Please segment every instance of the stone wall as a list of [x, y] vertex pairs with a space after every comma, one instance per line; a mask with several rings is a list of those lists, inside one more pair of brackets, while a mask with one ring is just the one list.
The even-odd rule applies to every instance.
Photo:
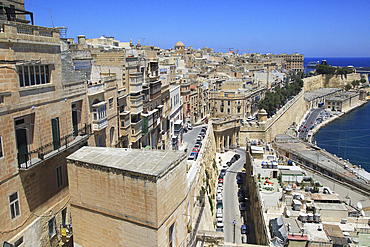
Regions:
[[355, 80], [361, 80], [361, 74], [355, 73], [351, 73], [353, 74], [341, 75], [319, 75], [306, 78], [303, 79], [304, 83], [304, 91], [308, 92], [317, 89], [325, 87], [326, 88], [343, 88], [345, 85], [350, 84]]
[[240, 146], [246, 146], [246, 138], [251, 139], [264, 139], [267, 143], [273, 140], [277, 134], [281, 134], [285, 132], [294, 122], [298, 124], [306, 112], [307, 108], [306, 103], [304, 99], [304, 90], [303, 90], [279, 110], [277, 114], [270, 118], [265, 122], [257, 123], [248, 123], [240, 128]]

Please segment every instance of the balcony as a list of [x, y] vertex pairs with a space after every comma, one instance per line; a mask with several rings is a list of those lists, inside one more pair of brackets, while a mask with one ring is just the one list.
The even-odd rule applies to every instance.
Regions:
[[106, 102], [98, 102], [100, 103], [93, 104], [92, 107], [92, 117], [93, 131], [100, 131], [104, 129], [108, 126], [107, 114], [106, 107]]
[[135, 143], [136, 142], [141, 139], [142, 133], [142, 120], [139, 121], [134, 123], [132, 121], [131, 126], [131, 142]]
[[88, 85], [88, 95], [93, 95], [99, 93], [104, 92], [104, 83], [98, 82], [96, 84], [92, 84]]
[[131, 72], [130, 75], [130, 82], [129, 86], [130, 88], [130, 93], [140, 93], [142, 90], [143, 79], [142, 74], [141, 72]]
[[181, 135], [183, 129], [182, 125], [182, 121], [181, 120], [177, 120], [174, 124], [174, 133], [176, 136]]
[[120, 129], [120, 136], [128, 136], [129, 134], [130, 129], [131, 131], [130, 111], [124, 111], [120, 113], [120, 122], [121, 120]]
[[[43, 145], [35, 149], [31, 149], [31, 145], [29, 145], [25, 152], [18, 152], [17, 156], [18, 156], [18, 166], [19, 170], [25, 171], [42, 163], [69, 149], [75, 148], [88, 140], [92, 133], [91, 130], [91, 125], [86, 124], [80, 128], [75, 132], [69, 133], [65, 136], [60, 137], [60, 144], [58, 149], [54, 149], [55, 143], [51, 142]], [[21, 160], [26, 160], [26, 162], [22, 163], [19, 162]]]
[[135, 96], [133, 95], [130, 96], [130, 103], [131, 113], [136, 114], [138, 114], [142, 112], [143, 111], [143, 107], [142, 94], [141, 96], [140, 94]]

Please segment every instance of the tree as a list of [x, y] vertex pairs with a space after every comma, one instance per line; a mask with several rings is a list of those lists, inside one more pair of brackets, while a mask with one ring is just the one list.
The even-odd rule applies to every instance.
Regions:
[[360, 81], [358, 80], [353, 80], [355, 81], [351, 81], [353, 82], [351, 83], [353, 87], [355, 87], [359, 85], [360, 83]]
[[335, 73], [336, 70], [337, 69], [329, 65], [318, 64], [316, 67], [316, 72], [320, 74], [327, 74], [331, 75]]
[[348, 91], [352, 88], [350, 84], [346, 84], [348, 85], [345, 85], [345, 90]]

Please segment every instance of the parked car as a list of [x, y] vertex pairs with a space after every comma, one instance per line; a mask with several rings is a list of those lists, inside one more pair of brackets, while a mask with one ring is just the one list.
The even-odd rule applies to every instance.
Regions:
[[239, 154], [235, 154], [234, 156], [236, 160], [240, 159], [240, 155]]
[[236, 179], [242, 178], [241, 177], [242, 172], [237, 172]]
[[189, 125], [187, 126], [189, 130], [192, 130], [193, 128], [191, 124], [187, 124]]
[[217, 194], [217, 201], [222, 201], [222, 194]]
[[222, 201], [217, 201], [217, 210], [219, 208], [223, 208], [223, 204]]
[[223, 185], [223, 179], [219, 179], [218, 182], [218, 183], [222, 183]]
[[229, 161], [225, 163], [227, 164], [226, 165], [229, 167], [233, 164]]
[[238, 191], [238, 197], [243, 196], [244, 198], [244, 193], [242, 188], [241, 187]]
[[227, 170], [229, 167], [227, 164], [225, 164], [222, 166], [222, 170], [223, 169]]
[[218, 179], [223, 179], [224, 178], [224, 174], [221, 174], [220, 172]]
[[246, 209], [246, 203], [245, 202], [241, 202], [240, 201], [239, 206], [240, 211], [245, 211]]
[[190, 156], [189, 155], [188, 160], [195, 161], [196, 159], [196, 157], [194, 156]]
[[219, 218], [223, 218], [223, 212], [222, 208], [218, 208], [217, 210], [216, 217]]
[[190, 156], [194, 156], [195, 158], [196, 159], [197, 159], [198, 153], [194, 152], [191, 152]]
[[192, 152], [194, 152], [199, 153], [200, 149], [196, 147], [195, 146], [192, 150]]
[[237, 179], [237, 184], [240, 185], [242, 184], [242, 178], [241, 177]]
[[223, 219], [221, 218], [217, 218], [217, 223], [216, 224], [217, 228], [223, 228], [224, 224], [223, 223]]
[[247, 225], [243, 224], [241, 227], [241, 234], [248, 234], [249, 232], [249, 227]]
[[220, 173], [224, 175], [226, 174], [226, 169], [221, 169], [221, 172]]
[[196, 143], [194, 146], [194, 147], [199, 148], [201, 148], [201, 144]]
[[231, 163], [234, 163], [236, 160], [237, 159], [233, 156], [230, 160]]
[[202, 137], [198, 135], [196, 140], [198, 141], [202, 141]]

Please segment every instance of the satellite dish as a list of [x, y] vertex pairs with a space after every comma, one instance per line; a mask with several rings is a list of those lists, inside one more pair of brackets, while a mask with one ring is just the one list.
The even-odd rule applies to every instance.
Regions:
[[362, 210], [362, 206], [361, 202], [358, 202], [357, 204], [357, 208], [360, 210]]

